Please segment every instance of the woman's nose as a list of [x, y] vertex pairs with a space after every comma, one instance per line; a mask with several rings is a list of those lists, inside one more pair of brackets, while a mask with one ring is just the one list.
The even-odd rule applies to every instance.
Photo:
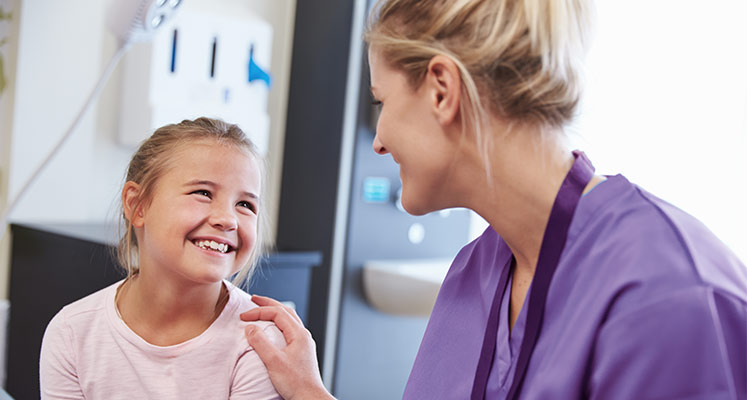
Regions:
[[217, 229], [226, 231], [235, 230], [238, 224], [236, 216], [231, 212], [225, 209], [221, 206], [214, 207], [210, 216], [209, 221], [210, 225]]
[[375, 136], [373, 143], [373, 149], [376, 153], [380, 155], [384, 155], [388, 153], [387, 149], [384, 147], [379, 138], [378, 132]]

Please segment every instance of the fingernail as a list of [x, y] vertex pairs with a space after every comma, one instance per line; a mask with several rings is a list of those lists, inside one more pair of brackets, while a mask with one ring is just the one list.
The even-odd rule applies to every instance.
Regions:
[[251, 326], [247, 326], [246, 330], [246, 334], [249, 336], [253, 336], [253, 333], [254, 335], [256, 329], [255, 327], [250, 325]]

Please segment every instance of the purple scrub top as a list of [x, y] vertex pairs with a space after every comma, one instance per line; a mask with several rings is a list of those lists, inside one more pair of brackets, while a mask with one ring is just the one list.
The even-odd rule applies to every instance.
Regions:
[[[569, 230], [567, 242], [549, 289], [543, 324], [519, 397], [525, 399], [747, 399], [747, 267], [696, 219], [634, 185], [621, 175], [609, 177], [580, 200]], [[483, 234], [458, 253], [442, 285], [405, 391], [404, 399], [466, 399], [470, 396], [492, 300], [503, 268], [509, 264], [510, 249], [490, 226]], [[487, 383], [486, 399], [504, 399], [511, 385], [526, 321], [525, 303], [512, 332], [508, 332], [508, 305], [510, 297], [508, 290], [501, 303], [495, 356]]]

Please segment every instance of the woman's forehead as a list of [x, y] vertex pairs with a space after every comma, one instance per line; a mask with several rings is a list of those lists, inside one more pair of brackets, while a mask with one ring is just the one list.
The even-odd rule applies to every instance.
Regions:
[[391, 81], [399, 79], [406, 80], [404, 73], [397, 69], [389, 63], [381, 52], [374, 50], [369, 50], [369, 61], [370, 79], [371, 91], [375, 94], [383, 88], [389, 86]]

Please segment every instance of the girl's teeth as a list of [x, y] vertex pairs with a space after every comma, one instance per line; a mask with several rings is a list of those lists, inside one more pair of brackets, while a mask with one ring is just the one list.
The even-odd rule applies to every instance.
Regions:
[[202, 240], [195, 243], [198, 247], [205, 249], [209, 249], [221, 252], [222, 253], [226, 253], [230, 247], [226, 244], [220, 243], [210, 240]]

